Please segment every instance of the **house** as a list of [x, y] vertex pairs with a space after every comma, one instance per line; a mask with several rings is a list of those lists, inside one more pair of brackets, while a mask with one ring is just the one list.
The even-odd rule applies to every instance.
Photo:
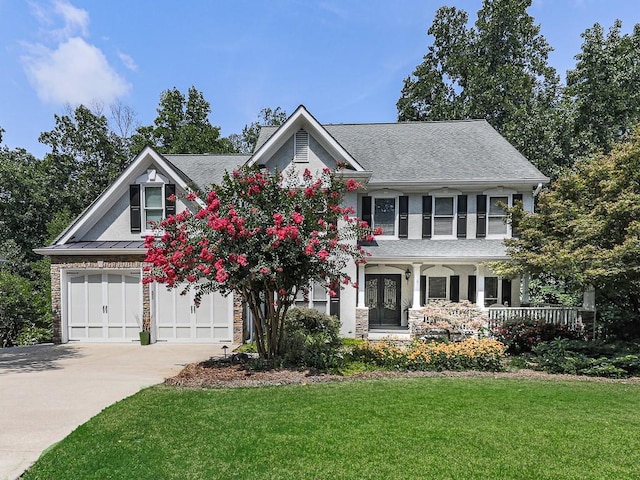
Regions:
[[358, 279], [358, 290], [347, 288], [336, 299], [314, 284], [308, 296], [296, 302], [340, 316], [343, 336], [371, 338], [377, 333], [406, 330], [410, 313], [433, 299], [468, 300], [485, 309], [493, 305], [520, 305], [520, 279], [498, 278], [484, 263], [507, 258], [502, 240], [515, 234], [513, 226], [505, 222], [505, 207], [520, 201], [527, 211], [533, 210], [534, 194], [549, 180], [484, 120], [322, 125], [301, 105], [281, 127], [263, 127], [253, 155], [163, 155], [147, 147], [102, 195], [50, 245], [36, 251], [50, 257], [55, 341], [135, 341], [142, 326], [150, 326], [153, 341], [184, 342], [241, 342], [245, 333], [244, 309], [240, 299], [212, 294], [196, 308], [191, 298], [157, 284], [143, 285], [141, 281], [144, 256], [143, 242], [149, 223], [187, 208], [196, 210], [200, 207], [181, 196], [192, 184], [204, 189], [221, 180], [224, 173], [245, 164], [256, 164], [268, 169], [309, 168], [312, 172], [345, 164], [345, 175], [364, 184], [363, 190], [346, 194], [344, 202], [354, 207], [360, 217], [383, 232], [366, 248], [371, 255], [364, 266], [349, 265], [350, 277]]

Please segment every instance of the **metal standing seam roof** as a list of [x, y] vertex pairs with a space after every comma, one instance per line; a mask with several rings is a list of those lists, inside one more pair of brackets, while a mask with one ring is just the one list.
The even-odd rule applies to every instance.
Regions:
[[[366, 169], [373, 172], [369, 184], [401, 182], [425, 182], [444, 181], [448, 182], [481, 181], [520, 181], [536, 183], [550, 180], [536, 168], [514, 147], [484, 120], [462, 120], [455, 121], [411, 122], [368, 124], [330, 124], [322, 126]], [[262, 127], [256, 149], [265, 142], [279, 127]]]

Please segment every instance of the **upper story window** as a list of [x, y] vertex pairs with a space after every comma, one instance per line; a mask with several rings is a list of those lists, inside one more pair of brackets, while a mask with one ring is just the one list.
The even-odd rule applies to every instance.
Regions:
[[130, 196], [130, 228], [132, 233], [140, 233], [144, 235], [152, 233], [153, 229], [153, 225], [165, 218], [176, 213], [176, 204], [175, 195], [176, 191], [175, 184], [169, 183], [169, 180], [154, 169], [149, 169], [142, 175], [136, 179], [136, 183], [129, 186]]
[[144, 210], [145, 230], [151, 229], [153, 224], [158, 223], [164, 216], [164, 198], [163, 194], [164, 186], [143, 186]]
[[490, 235], [506, 235], [508, 230], [508, 226], [506, 222], [506, 213], [505, 209], [509, 204], [509, 196], [490, 196], [488, 199], [488, 228], [487, 233]]
[[454, 209], [455, 201], [454, 197], [434, 197], [433, 236], [454, 236], [454, 223], [455, 211]]
[[396, 219], [396, 198], [389, 198], [379, 197], [374, 199], [373, 228], [382, 230], [381, 235], [390, 236], [395, 235]]

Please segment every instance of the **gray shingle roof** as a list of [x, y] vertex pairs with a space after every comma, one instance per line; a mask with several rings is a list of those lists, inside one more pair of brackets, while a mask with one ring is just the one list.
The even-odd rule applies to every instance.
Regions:
[[371, 259], [405, 258], [462, 259], [474, 259], [480, 261], [489, 261], [507, 259], [505, 247], [502, 240], [482, 239], [425, 240], [421, 239], [409, 239], [405, 240], [378, 240], [374, 246], [364, 246], [365, 250], [372, 254]]
[[[451, 183], [460, 181], [524, 181], [534, 183], [549, 181], [546, 177], [484, 120], [467, 120], [461, 121], [385, 123], [377, 124], [332, 124], [323, 126], [364, 168], [373, 172], [369, 184], [401, 182], [444, 182]], [[276, 131], [277, 127], [262, 127], [257, 148], [265, 142]]]
[[202, 154], [198, 155], [186, 154], [173, 155], [171, 154], [164, 154], [165, 158], [199, 187], [204, 190], [208, 190], [212, 183], [219, 184], [223, 179], [224, 174], [226, 171], [230, 172], [247, 162], [250, 157], [249, 155], [229, 154], [222, 155]]

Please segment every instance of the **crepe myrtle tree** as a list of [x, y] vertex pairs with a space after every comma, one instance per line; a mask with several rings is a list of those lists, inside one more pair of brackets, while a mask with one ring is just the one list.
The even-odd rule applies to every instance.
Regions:
[[334, 171], [326, 169], [314, 176], [307, 168], [302, 174], [292, 171], [286, 174], [247, 167], [225, 175], [223, 182], [202, 196], [192, 191], [185, 198], [202, 206], [195, 215], [189, 209], [163, 220], [157, 225], [158, 237], [150, 236], [146, 239], [147, 254], [144, 283], [157, 282], [166, 284], [168, 288], [182, 288], [183, 295], [193, 287], [196, 305], [205, 294], [216, 291], [224, 295], [235, 293], [243, 299], [252, 314], [258, 352], [263, 358], [270, 360], [282, 355], [285, 316], [299, 292], [308, 290], [310, 284], [315, 281], [325, 286], [332, 297], [345, 285], [357, 286], [344, 271], [350, 259], [357, 264], [365, 262], [366, 253], [358, 243], [360, 239], [372, 240], [373, 232], [366, 223], [357, 219], [353, 207], [342, 207], [344, 192], [356, 190], [362, 186], [353, 179], [345, 179], [341, 167]]

